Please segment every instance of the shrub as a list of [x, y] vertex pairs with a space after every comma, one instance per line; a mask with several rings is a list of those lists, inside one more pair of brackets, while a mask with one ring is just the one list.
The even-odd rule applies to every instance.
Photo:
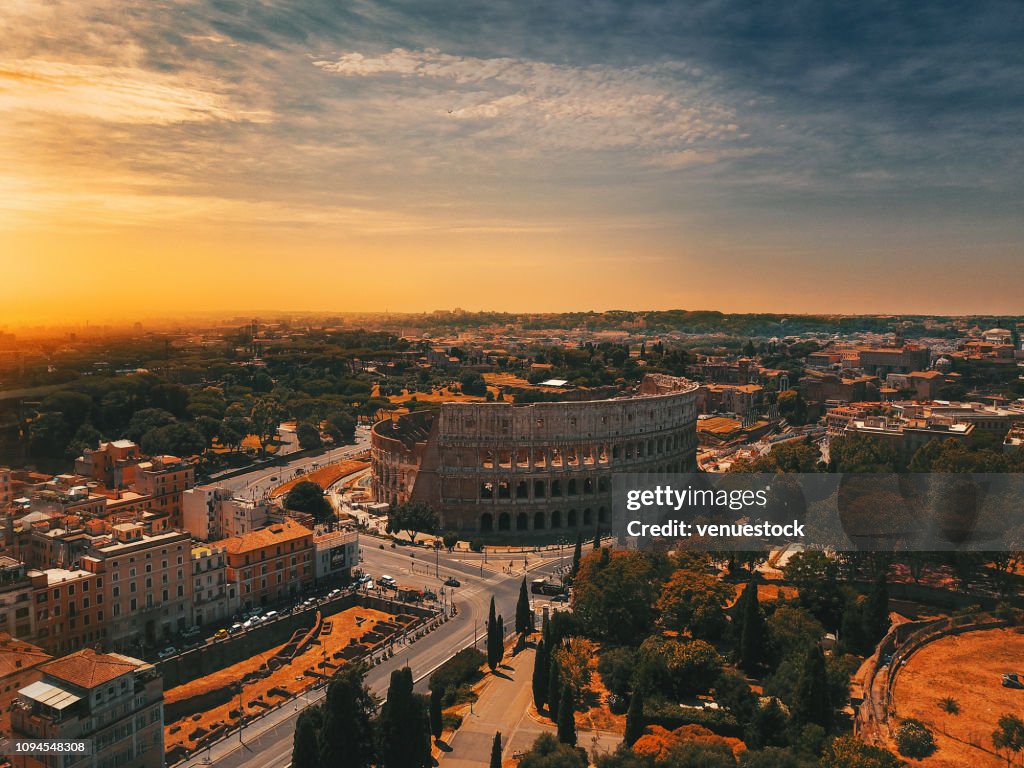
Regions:
[[931, 732], [923, 722], [912, 718], [908, 718], [902, 721], [897, 729], [896, 740], [899, 751], [904, 756], [915, 758], [925, 758], [934, 752], [936, 748], [934, 738]]
[[442, 716], [442, 725], [445, 730], [456, 730], [462, 725], [463, 719], [460, 715], [453, 713], [444, 713]]
[[455, 703], [460, 694], [460, 689], [472, 680], [478, 673], [486, 658], [482, 652], [474, 648], [467, 648], [459, 652], [435, 671], [431, 676], [429, 682], [430, 691], [437, 690], [442, 691], [444, 706], [450, 706]]

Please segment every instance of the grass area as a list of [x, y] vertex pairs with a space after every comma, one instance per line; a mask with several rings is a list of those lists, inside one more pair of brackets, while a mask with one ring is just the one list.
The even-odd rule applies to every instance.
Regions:
[[[933, 732], [938, 749], [929, 757], [912, 763], [930, 768], [957, 768], [963, 766], [982, 768], [1005, 766], [1005, 760], [971, 745], [976, 744], [992, 751], [992, 734], [1001, 715], [1008, 713], [1020, 715], [1024, 708], [1024, 691], [1001, 687], [1001, 674], [1008, 672], [1024, 673], [1024, 635], [1019, 628], [967, 632], [959, 636], [944, 637], [925, 646], [913, 654], [897, 676], [893, 694], [896, 717], [893, 721], [905, 718], [916, 718], [927, 724]], [[941, 701], [950, 696], [956, 703], [957, 713], [949, 713], [942, 708]]]

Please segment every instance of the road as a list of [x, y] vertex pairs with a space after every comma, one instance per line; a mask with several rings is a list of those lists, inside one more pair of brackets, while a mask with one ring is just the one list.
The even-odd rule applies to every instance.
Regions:
[[369, 429], [358, 427], [354, 444], [339, 447], [315, 456], [306, 456], [292, 460], [282, 465], [277, 465], [256, 469], [250, 472], [226, 479], [211, 478], [211, 483], [235, 492], [236, 495], [256, 500], [269, 493], [272, 489], [296, 476], [296, 470], [301, 468], [307, 472], [313, 469], [313, 465], [320, 466], [337, 462], [369, 449]]
[[[438, 553], [435, 577], [434, 552], [412, 548], [380, 549], [369, 545], [372, 539], [366, 539], [363, 545], [363, 569], [375, 576], [387, 573], [403, 584], [428, 587], [439, 593], [444, 579], [454, 576], [462, 585], [444, 593], [445, 598], [451, 600], [457, 609], [457, 616], [420, 640], [404, 646], [396, 646], [395, 656], [368, 671], [366, 682], [371, 691], [381, 699], [385, 696], [391, 672], [407, 665], [412, 668], [418, 692], [425, 692], [429, 675], [456, 652], [478, 640], [478, 647], [483, 647], [485, 624], [491, 596], [495, 596], [496, 608], [505, 618], [510, 632], [514, 627], [515, 607], [522, 578], [526, 575], [521, 570], [513, 574], [482, 570], [474, 563], [464, 563], [446, 553]], [[283, 706], [243, 729], [241, 739], [235, 734], [192, 757], [181, 765], [185, 768], [213, 765], [217, 768], [283, 768], [290, 763], [294, 727], [299, 711], [305, 706], [322, 700], [323, 689]], [[557, 565], [557, 557], [546, 560], [533, 558], [529, 578], [548, 575]]]

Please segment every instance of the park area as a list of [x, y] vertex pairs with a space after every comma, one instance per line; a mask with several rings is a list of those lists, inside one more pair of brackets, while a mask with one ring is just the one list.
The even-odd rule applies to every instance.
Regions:
[[306, 474], [298, 476], [275, 488], [271, 493], [271, 497], [275, 498], [284, 495], [300, 482], [307, 481], [314, 482], [325, 490], [344, 477], [370, 467], [368, 460], [358, 459], [350, 459], [324, 466]]
[[[185, 755], [216, 741], [237, 727], [240, 721], [246, 722], [298, 696], [331, 676], [342, 664], [386, 645], [416, 622], [415, 616], [394, 615], [366, 607], [355, 607], [322, 619], [318, 613], [312, 627], [296, 631], [290, 641], [214, 673], [165, 691], [165, 746], [169, 765]], [[238, 681], [244, 683], [240, 696], [238, 690]]]
[[[995, 753], [991, 738], [1001, 715], [1011, 713], [1019, 716], [1024, 710], [1024, 691], [1001, 686], [1001, 676], [1008, 672], [1024, 673], [1024, 635], [1019, 627], [975, 631], [936, 640], [912, 654], [897, 676], [893, 692], [894, 722], [906, 718], [915, 718], [927, 724], [933, 733], [938, 748], [931, 756], [911, 763], [929, 768], [958, 768], [964, 766], [982, 768], [1006, 766], [1006, 758]], [[944, 700], [948, 697], [953, 700], [953, 705]]]

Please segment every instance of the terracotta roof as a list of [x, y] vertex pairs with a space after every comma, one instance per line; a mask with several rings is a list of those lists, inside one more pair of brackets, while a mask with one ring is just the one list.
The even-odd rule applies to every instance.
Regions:
[[26, 670], [53, 658], [41, 648], [30, 643], [13, 638], [8, 633], [0, 632], [0, 679]]
[[92, 649], [84, 649], [43, 665], [39, 668], [46, 674], [85, 689], [91, 689], [138, 669], [139, 664], [133, 663], [126, 657], [99, 653]]
[[308, 536], [312, 536], [313, 531], [288, 518], [282, 522], [273, 524], [262, 529], [230, 538], [224, 542], [226, 549], [229, 554], [251, 551], [299, 539]]

